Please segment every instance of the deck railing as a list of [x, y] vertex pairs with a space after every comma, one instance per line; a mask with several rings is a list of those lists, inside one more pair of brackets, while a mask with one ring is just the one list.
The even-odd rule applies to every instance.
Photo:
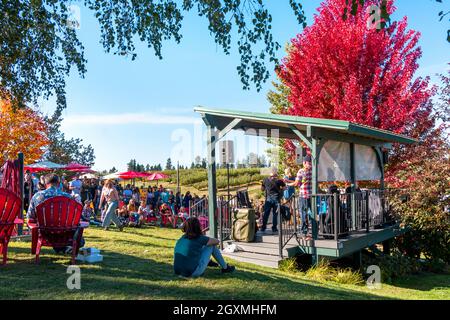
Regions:
[[202, 217], [208, 217], [208, 201], [206, 197], [196, 201], [195, 200], [191, 200], [189, 206], [189, 216]]
[[232, 226], [232, 216], [234, 211], [238, 206], [238, 200], [236, 195], [230, 198], [226, 196], [219, 197], [217, 208], [218, 208], [218, 233], [220, 244], [221, 249], [224, 249], [223, 243], [231, 238]]
[[278, 228], [279, 235], [279, 253], [280, 257], [283, 257], [283, 249], [291, 239], [295, 237], [297, 233], [297, 229], [298, 221], [300, 221], [298, 217], [298, 203], [299, 205], [298, 199], [294, 194], [291, 197], [278, 206], [278, 210], [277, 211], [279, 219], [279, 230]]
[[[365, 232], [391, 224], [395, 222], [395, 218], [391, 203], [392, 196], [398, 197], [397, 190], [365, 190], [352, 193], [316, 194], [310, 196], [311, 206], [308, 210], [307, 216], [309, 220], [309, 233], [316, 239], [328, 239], [337, 241], [346, 237], [355, 232]], [[279, 255], [283, 258], [283, 250], [292, 239], [298, 240], [301, 233], [301, 211], [298, 195], [293, 195], [278, 206], [279, 246]], [[238, 198], [234, 196], [230, 198], [224, 196], [217, 198], [217, 216], [218, 236], [223, 250], [223, 243], [231, 238], [233, 212], [239, 207]], [[197, 216], [208, 216], [208, 209], [207, 200], [195, 204], [191, 208], [191, 214]]]
[[[390, 190], [365, 190], [359, 192], [339, 194], [340, 193], [328, 194], [315, 194], [310, 196], [311, 204], [307, 215], [313, 238], [320, 239], [332, 239], [336, 240], [346, 237], [354, 232], [370, 232], [371, 229], [381, 228], [387, 224], [391, 224], [395, 222], [395, 217], [391, 205], [391, 198], [395, 194]], [[286, 205], [290, 208], [290, 220], [283, 219], [283, 214], [280, 215], [282, 208], [282, 204], [279, 209], [280, 226], [279, 230], [280, 252], [281, 257], [284, 248], [294, 235], [300, 236], [301, 215], [298, 196], [294, 195], [288, 201]], [[317, 232], [314, 231], [317, 225]], [[314, 216], [316, 219], [314, 224]]]

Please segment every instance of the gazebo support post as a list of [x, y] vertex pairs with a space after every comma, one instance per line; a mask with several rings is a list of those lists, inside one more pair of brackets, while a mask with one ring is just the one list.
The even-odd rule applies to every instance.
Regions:
[[[384, 193], [385, 186], [384, 179], [384, 164], [383, 155], [382, 151], [380, 147], [375, 147], [373, 148], [377, 157], [379, 167], [381, 176], [380, 177], [380, 192]], [[387, 219], [385, 209], [385, 194], [381, 194], [380, 195], [382, 200], [381, 205], [382, 203], [383, 221], [385, 223]]]
[[[307, 126], [306, 136], [299, 130], [294, 126], [290, 126], [290, 128], [295, 135], [303, 142], [307, 145], [311, 152], [312, 179], [311, 184], [311, 188], [312, 194], [318, 194], [318, 162], [321, 149], [325, 141], [320, 141], [311, 126]], [[313, 218], [311, 223], [312, 229], [312, 234], [313, 240], [317, 240], [318, 238], [317, 211], [317, 207], [311, 203], [311, 209], [313, 214]], [[319, 261], [319, 257], [316, 252], [316, 248], [313, 246], [312, 261], [313, 265], [316, 265]]]
[[383, 155], [382, 151], [380, 147], [373, 147], [374, 150], [377, 157], [379, 167], [381, 175], [380, 180], [380, 190], [384, 190], [385, 186], [384, 181], [384, 166]]
[[211, 125], [207, 125], [207, 140], [208, 174], [208, 195], [209, 199], [208, 203], [209, 223], [209, 236], [212, 237], [217, 238], [217, 223], [215, 214], [217, 210], [217, 200], [216, 177], [216, 162], [215, 155], [216, 135], [216, 131]]
[[350, 143], [350, 168], [351, 190], [351, 204], [352, 226], [352, 230], [356, 230], [357, 229], [356, 218], [356, 201], [355, 197], [356, 185], [356, 178], [355, 157], [355, 145], [354, 143]]
[[[316, 195], [318, 192], [318, 157], [317, 138], [312, 137], [311, 161], [312, 169], [312, 175], [311, 188], [312, 194]], [[316, 198], [311, 197], [311, 209], [313, 214], [312, 224], [312, 237], [314, 241], [318, 239], [317, 209], [317, 205], [314, 203], [312, 203]], [[315, 245], [312, 258], [313, 265], [317, 265], [319, 262], [319, 256], [317, 253]]]

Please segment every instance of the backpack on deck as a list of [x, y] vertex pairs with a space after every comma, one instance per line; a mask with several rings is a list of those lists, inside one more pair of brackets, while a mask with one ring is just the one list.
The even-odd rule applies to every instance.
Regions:
[[246, 242], [253, 242], [256, 234], [256, 221], [255, 210], [250, 208], [241, 208], [237, 209], [233, 212], [232, 221], [232, 229], [231, 236], [232, 240]]

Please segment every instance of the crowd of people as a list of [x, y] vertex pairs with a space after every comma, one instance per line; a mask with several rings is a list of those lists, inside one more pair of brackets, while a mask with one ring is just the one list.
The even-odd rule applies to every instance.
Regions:
[[[70, 196], [83, 205], [82, 220], [96, 226], [101, 226], [107, 230], [112, 222], [121, 230], [126, 226], [139, 227], [146, 223], [156, 223], [171, 224], [175, 227], [179, 226], [177, 218], [181, 221], [185, 221], [192, 205], [205, 199], [205, 196], [192, 195], [189, 190], [184, 194], [158, 186], [139, 187], [129, 184], [122, 186], [116, 180], [82, 179], [78, 174], [69, 179], [65, 176], [61, 176], [56, 187], [61, 194]], [[34, 195], [39, 192], [47, 189], [45, 175], [39, 176], [26, 172], [24, 180], [24, 189], [25, 209], [28, 210]]]
[[[36, 222], [36, 208], [47, 199], [58, 196], [71, 198], [78, 202], [83, 203], [82, 220], [107, 229], [112, 221], [121, 231], [125, 225], [139, 226], [146, 222], [149, 218], [166, 215], [183, 217], [182, 230], [183, 234], [178, 241], [174, 249], [174, 272], [179, 275], [187, 277], [197, 277], [202, 276], [207, 267], [220, 267], [223, 274], [233, 272], [235, 268], [225, 262], [220, 251], [217, 247], [219, 240], [205, 236], [200, 221], [194, 216], [189, 218], [189, 212], [191, 204], [203, 199], [187, 192], [183, 195], [179, 192], [175, 194], [170, 190], [166, 190], [163, 186], [157, 187], [149, 187], [143, 193], [136, 187], [127, 185], [123, 188], [113, 180], [100, 181], [95, 179], [87, 179], [81, 180], [76, 174], [70, 182], [54, 174], [47, 174], [38, 178], [27, 172], [25, 176], [25, 189], [28, 222]], [[53, 248], [57, 252], [72, 253], [71, 242], [64, 247]], [[86, 243], [83, 237], [79, 246], [83, 247]], [[97, 211], [101, 213], [100, 219], [98, 219]], [[212, 256], [218, 263], [211, 261]]]

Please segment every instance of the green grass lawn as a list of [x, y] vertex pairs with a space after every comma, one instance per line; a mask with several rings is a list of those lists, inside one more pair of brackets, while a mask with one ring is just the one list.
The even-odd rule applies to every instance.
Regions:
[[9, 263], [4, 267], [0, 267], [0, 299], [301, 299], [450, 299], [450, 274], [421, 274], [408, 277], [391, 285], [383, 285], [380, 290], [370, 289], [364, 286], [340, 285], [333, 283], [317, 283], [300, 274], [294, 274], [248, 264], [231, 262], [237, 266], [237, 271], [233, 274], [222, 275], [218, 269], [209, 268], [204, 277], [197, 279], [186, 279], [174, 275], [172, 270], [173, 248], [176, 240], [180, 235], [180, 231], [150, 227], [140, 229], [127, 229], [122, 233], [113, 230], [106, 232], [100, 229], [92, 228], [87, 229], [85, 235], [87, 246], [100, 248], [105, 259], [101, 264], [81, 264], [81, 290], [70, 290], [65, 286], [68, 275], [66, 269], [69, 263], [69, 256], [55, 255], [49, 247], [43, 250], [40, 265], [34, 265], [34, 257], [29, 254], [30, 242], [10, 242]]

